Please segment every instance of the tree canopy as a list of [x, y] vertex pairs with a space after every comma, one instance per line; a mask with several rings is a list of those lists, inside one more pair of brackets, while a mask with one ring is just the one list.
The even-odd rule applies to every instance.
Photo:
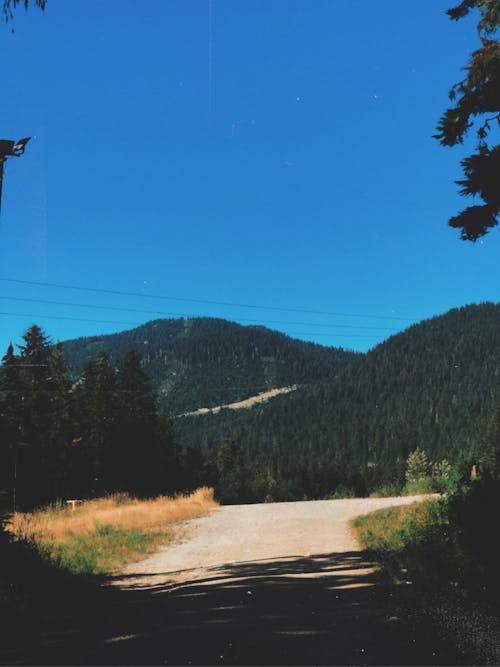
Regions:
[[3, 0], [2, 7], [3, 14], [4, 18], [7, 22], [13, 19], [13, 10], [20, 6], [24, 6], [25, 9], [27, 9], [31, 6], [36, 6], [43, 11], [45, 8], [48, 0]]
[[27, 509], [63, 498], [84, 498], [123, 490], [142, 496], [188, 490], [201, 476], [200, 463], [176, 450], [170, 420], [157, 412], [152, 390], [136, 353], [130, 350], [118, 368], [111, 364], [105, 352], [99, 349], [87, 364], [81, 376], [72, 379], [66, 366], [61, 343], [53, 345], [40, 327], [34, 323], [25, 333], [17, 356], [11, 343], [0, 363], [0, 508], [20, 506]]
[[453, 20], [459, 20], [475, 9], [481, 13], [477, 28], [482, 47], [473, 52], [465, 69], [466, 77], [451, 88], [449, 95], [452, 106], [446, 110], [439, 120], [435, 137], [443, 146], [454, 146], [462, 143], [469, 130], [476, 125], [477, 152], [461, 160], [464, 178], [456, 181], [462, 196], [478, 197], [483, 203], [469, 206], [448, 220], [451, 227], [461, 229], [461, 239], [474, 241], [483, 236], [493, 227], [497, 225], [500, 212], [500, 145], [491, 143], [491, 129], [500, 125], [500, 42], [493, 37], [500, 27], [500, 0], [464, 0], [459, 5], [448, 10], [447, 14]]

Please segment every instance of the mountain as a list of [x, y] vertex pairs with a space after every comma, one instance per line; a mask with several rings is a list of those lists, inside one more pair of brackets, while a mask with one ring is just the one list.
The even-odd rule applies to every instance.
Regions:
[[[178, 445], [191, 451], [193, 466], [204, 465], [203, 480], [219, 485], [221, 469], [234, 487], [234, 499], [285, 500], [305, 497], [323, 497], [342, 487], [360, 494], [381, 484], [402, 479], [407, 455], [420, 446], [433, 460], [454, 459], [473, 444], [486, 426], [498, 401], [498, 383], [500, 376], [500, 304], [485, 303], [467, 306], [421, 322], [390, 338], [364, 355], [302, 342], [262, 327], [244, 326], [218, 319], [206, 318], [155, 321], [115, 335], [74, 340], [64, 343], [65, 355], [76, 377], [99, 348], [104, 348], [117, 366], [129, 349], [136, 348], [155, 388], [159, 406], [176, 417], [174, 424]], [[230, 405], [269, 390], [289, 388], [286, 393], [275, 392], [268, 402], [246, 401], [247, 409], [234, 409]], [[251, 488], [242, 493], [242, 481], [248, 481]], [[227, 406], [211, 413], [199, 409]]]
[[64, 342], [64, 356], [74, 375], [78, 376], [99, 349], [104, 348], [113, 364], [119, 365], [129, 349], [134, 349], [139, 353], [143, 368], [151, 378], [160, 408], [170, 414], [175, 415], [194, 410], [238, 402], [268, 390], [329, 380], [360, 355], [340, 348], [327, 347], [294, 339], [261, 326], [244, 326], [221, 319], [211, 318], [163, 319], [150, 322], [131, 330], [111, 335], [76, 339]]
[[275, 481], [286, 480], [288, 490], [283, 497], [296, 496], [298, 489], [315, 498], [335, 487], [335, 481], [362, 477], [369, 486], [401, 478], [408, 453], [421, 446], [434, 460], [445, 458], [454, 459], [458, 453], [470, 447], [498, 402], [498, 384], [500, 377], [500, 304], [484, 303], [451, 310], [446, 314], [422, 322], [387, 340], [364, 355], [357, 355], [336, 374], [325, 375], [293, 392], [247, 410], [223, 410], [216, 414], [183, 417], [175, 421], [177, 439], [182, 443], [196, 446], [206, 455], [227, 441], [237, 442], [253, 468], [265, 470]]

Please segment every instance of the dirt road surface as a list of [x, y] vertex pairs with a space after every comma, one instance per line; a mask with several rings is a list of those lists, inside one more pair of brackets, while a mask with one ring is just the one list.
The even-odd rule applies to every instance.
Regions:
[[448, 665], [469, 664], [455, 649], [439, 640], [432, 626], [413, 621], [402, 605], [398, 587], [384, 584], [370, 562], [365, 560], [348, 525], [351, 518], [382, 507], [411, 502], [416, 498], [359, 499], [234, 506], [216, 508], [209, 516], [187, 523], [181, 543], [163, 549], [149, 558], [128, 568], [125, 573], [110, 580], [90, 613], [64, 614], [58, 619], [47, 619], [28, 649], [13, 656], [12, 664], [147, 665]]
[[209, 575], [213, 578], [218, 573], [227, 575], [227, 567], [247, 563], [309, 557], [314, 555], [334, 553], [338, 554], [357, 551], [359, 547], [349, 524], [352, 519], [360, 515], [383, 508], [423, 500], [425, 495], [397, 498], [373, 498], [273, 503], [225, 506], [215, 509], [209, 516], [188, 522], [182, 541], [179, 545], [165, 547], [144, 561], [129, 566], [125, 573], [127, 577], [115, 583], [124, 587], [146, 587], [154, 585], [200, 579]]

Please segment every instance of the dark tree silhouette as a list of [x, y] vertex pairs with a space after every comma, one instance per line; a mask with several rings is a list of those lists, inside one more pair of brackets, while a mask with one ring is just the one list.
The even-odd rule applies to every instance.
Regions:
[[17, 447], [20, 436], [21, 420], [20, 403], [21, 389], [19, 359], [14, 353], [13, 345], [10, 344], [2, 360], [2, 365], [0, 369], [0, 489], [5, 493], [12, 485], [13, 470], [17, 454]]
[[2, 7], [3, 15], [6, 22], [12, 21], [13, 17], [13, 12], [18, 6], [22, 6], [26, 9], [33, 5], [39, 8], [44, 11], [48, 0], [3, 0]]
[[439, 121], [435, 137], [443, 146], [453, 146], [463, 143], [464, 137], [477, 121], [477, 152], [461, 160], [464, 178], [455, 182], [460, 186], [459, 193], [464, 196], [478, 197], [483, 203], [470, 206], [448, 220], [451, 227], [461, 229], [461, 239], [475, 241], [497, 225], [500, 211], [500, 145], [490, 145], [487, 140], [492, 127], [500, 125], [500, 44], [493, 36], [500, 26], [500, 0], [465, 0], [447, 12], [451, 19], [458, 20], [466, 16], [473, 10], [478, 10], [481, 16], [477, 27], [482, 46], [473, 52], [465, 69], [467, 77], [453, 86], [449, 94], [453, 106], [447, 109]]
[[117, 417], [117, 397], [116, 374], [104, 350], [99, 350], [87, 366], [82, 377], [82, 382], [79, 388], [79, 394], [80, 412], [79, 419], [84, 447], [90, 452], [91, 470], [93, 481], [92, 495], [101, 494], [106, 491], [112, 491], [112, 481], [109, 477], [109, 462]]
[[112, 446], [110, 450], [109, 477], [113, 482], [114, 488], [120, 488], [141, 495], [152, 495], [158, 491], [160, 479], [160, 450], [157, 432], [157, 416], [153, 393], [148, 377], [143, 370], [137, 353], [132, 350], [127, 353], [117, 377], [117, 422]]

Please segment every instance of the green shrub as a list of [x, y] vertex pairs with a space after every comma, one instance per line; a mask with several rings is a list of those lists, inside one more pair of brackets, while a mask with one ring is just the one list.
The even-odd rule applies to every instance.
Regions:
[[429, 477], [425, 477], [409, 482], [407, 482], [403, 489], [403, 495], [413, 495], [428, 494], [437, 492], [439, 484], [439, 482], [433, 478]]
[[371, 497], [380, 497], [378, 498], [387, 497], [399, 497], [402, 493], [402, 488], [400, 484], [396, 483], [388, 483], [377, 488], [371, 493]]
[[358, 518], [353, 523], [361, 544], [370, 554], [384, 565], [386, 571], [393, 580], [418, 580], [423, 587], [435, 587], [443, 578], [451, 573], [449, 557], [452, 552], [449, 525], [445, 502], [438, 500], [427, 500], [408, 505], [383, 509]]
[[443, 459], [440, 461], [436, 461], [431, 464], [431, 473], [433, 478], [446, 481], [451, 479], [452, 475], [452, 468], [450, 464], [447, 459]]
[[461, 575], [464, 580], [480, 580], [487, 585], [500, 584], [500, 575], [498, 571], [498, 566], [500, 562], [500, 532], [498, 521], [498, 517], [500, 510], [500, 480], [486, 474], [482, 478], [460, 487], [450, 496], [448, 503], [448, 514], [456, 532], [456, 540], [461, 553]]
[[426, 452], [418, 448], [415, 451], [409, 454], [406, 464], [405, 478], [407, 483], [410, 483], [418, 481], [428, 476], [430, 471], [430, 464]]

